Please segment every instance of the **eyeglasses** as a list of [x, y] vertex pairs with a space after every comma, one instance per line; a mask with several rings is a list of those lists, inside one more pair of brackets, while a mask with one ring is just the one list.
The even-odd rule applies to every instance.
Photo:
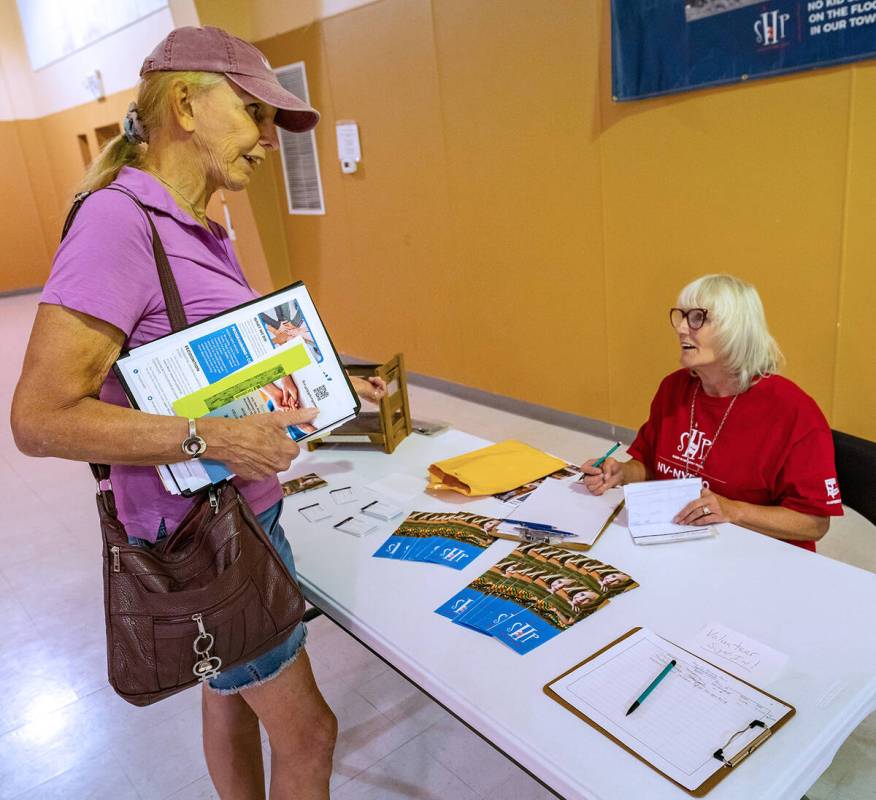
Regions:
[[680, 308], [671, 308], [669, 313], [671, 323], [674, 328], [678, 328], [683, 320], [687, 320], [688, 325], [691, 330], [697, 330], [701, 328], [708, 318], [708, 310], [701, 308], [691, 308], [686, 311]]

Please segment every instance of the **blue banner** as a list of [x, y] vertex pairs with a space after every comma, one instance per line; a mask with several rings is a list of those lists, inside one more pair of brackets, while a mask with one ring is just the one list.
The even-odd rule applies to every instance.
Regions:
[[614, 100], [630, 100], [876, 57], [876, 0], [674, 0], [612, 0], [612, 92]]

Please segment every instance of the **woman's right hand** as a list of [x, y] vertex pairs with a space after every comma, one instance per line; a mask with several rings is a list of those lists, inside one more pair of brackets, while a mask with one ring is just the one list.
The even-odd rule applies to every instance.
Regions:
[[300, 451], [298, 444], [288, 435], [287, 426], [312, 422], [318, 414], [316, 407], [292, 410], [283, 410], [236, 419], [206, 417], [198, 421], [199, 431], [207, 443], [206, 457], [221, 461], [235, 474], [246, 480], [258, 480], [287, 470]]
[[606, 490], [624, 484], [623, 464], [612, 457], [607, 457], [600, 467], [593, 467], [594, 462], [599, 459], [590, 459], [580, 466], [584, 475], [583, 484], [593, 495], [602, 495]]

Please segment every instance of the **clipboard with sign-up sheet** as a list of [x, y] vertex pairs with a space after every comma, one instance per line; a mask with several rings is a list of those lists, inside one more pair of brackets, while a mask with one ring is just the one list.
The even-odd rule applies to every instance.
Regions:
[[[766, 741], [796, 713], [792, 706], [643, 628], [635, 628], [544, 686], [544, 693], [696, 798], [705, 795]], [[676, 664], [633, 713], [627, 713], [631, 705], [673, 658]]]

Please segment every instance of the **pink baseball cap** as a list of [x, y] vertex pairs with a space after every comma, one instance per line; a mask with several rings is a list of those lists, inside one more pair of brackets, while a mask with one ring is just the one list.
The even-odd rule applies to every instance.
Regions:
[[191, 71], [221, 73], [240, 88], [256, 98], [277, 108], [276, 124], [289, 131], [300, 132], [311, 130], [319, 120], [319, 113], [298, 97], [282, 87], [264, 55], [255, 46], [216, 27], [183, 27], [172, 30], [144, 61], [139, 76], [158, 71]]

